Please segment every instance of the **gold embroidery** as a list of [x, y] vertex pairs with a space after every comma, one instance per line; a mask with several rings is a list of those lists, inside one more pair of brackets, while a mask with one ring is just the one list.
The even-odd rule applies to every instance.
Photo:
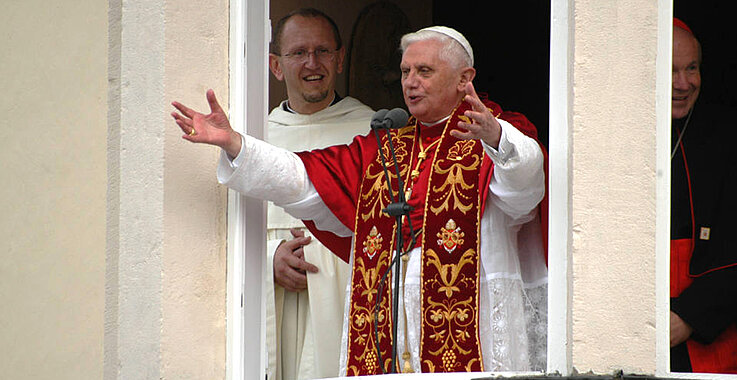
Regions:
[[472, 150], [477, 141], [474, 140], [458, 140], [449, 150], [448, 155], [448, 159], [455, 161], [459, 161], [468, 155], [472, 153]]
[[[459, 119], [464, 122], [469, 124], [473, 124], [473, 121], [468, 117], [464, 115], [458, 115], [458, 119]], [[502, 114], [500, 113], [494, 115], [494, 110], [491, 108], [487, 107], [487, 108], [492, 115], [493, 117], [498, 118]]]
[[[381, 250], [381, 243], [374, 251], [380, 253], [376, 264], [366, 265], [364, 258], [359, 256], [356, 259], [354, 276], [358, 276], [359, 280], [353, 282], [352, 292], [361, 296], [365, 301], [360, 304], [354, 304], [351, 310], [350, 317], [351, 329], [354, 333], [350, 336], [355, 347], [360, 347], [357, 355], [352, 355], [358, 363], [362, 363], [361, 369], [354, 365], [349, 367], [349, 371], [354, 371], [355, 375], [367, 371], [375, 374], [379, 364], [376, 354], [376, 342], [373, 336], [373, 327], [375, 322], [378, 326], [385, 326], [390, 320], [388, 315], [389, 311], [388, 307], [390, 299], [386, 297], [382, 297], [378, 315], [376, 315], [374, 300], [378, 292], [378, 283], [380, 274], [386, 267], [384, 263], [388, 262], [389, 250]], [[373, 227], [368, 235], [378, 237], [382, 235]], [[383, 328], [379, 328], [379, 340], [387, 338]]]
[[[377, 268], [374, 264], [370, 264], [370, 268], [367, 268], [362, 257], [355, 258], [358, 272], [361, 276], [362, 284], [361, 296], [366, 297], [369, 302], [372, 302], [375, 294], [377, 294], [378, 290], [376, 286], [379, 276], [379, 272], [380, 268]], [[379, 259], [380, 263], [388, 254], [387, 250], [381, 252]]]
[[[381, 157], [377, 154], [376, 161], [370, 165], [365, 174], [364, 185], [368, 185], [368, 191], [364, 191], [360, 198], [365, 202], [367, 212], [360, 214], [364, 222], [381, 215], [380, 211], [384, 209], [390, 202], [390, 198], [385, 174], [381, 162]], [[399, 164], [400, 176], [404, 176], [410, 166], [405, 162], [408, 154], [407, 147], [407, 140], [412, 141], [414, 132], [414, 126], [399, 129], [396, 133], [391, 134], [392, 143], [395, 149], [397, 160]], [[382, 148], [387, 166], [392, 168], [387, 171], [392, 183], [396, 183], [397, 177], [396, 172], [393, 168], [394, 164], [390, 151], [388, 141], [384, 138]]]
[[[459, 140], [446, 136], [459, 120], [473, 123], [463, 113], [463, 109], [453, 111], [453, 116], [448, 122], [433, 162], [428, 187], [423, 225], [426, 229], [423, 239], [422, 298], [423, 321], [420, 354], [423, 372], [483, 371], [478, 333], [478, 243], [481, 193], [477, 187], [484, 154], [481, 144], [474, 140]], [[441, 246], [447, 254], [441, 254]]]
[[378, 233], [376, 226], [373, 226], [370, 231], [369, 235], [363, 243], [364, 249], [363, 247], [363, 252], [367, 254], [371, 260], [375, 256], [376, 252], [380, 250], [382, 246], [383, 239], [380, 233]]
[[429, 265], [433, 265], [437, 270], [439, 274], [440, 279], [429, 279], [429, 284], [441, 282], [438, 291], [440, 293], [445, 292], [446, 297], [450, 298], [453, 294], [453, 292], [460, 291], [458, 283], [465, 280], [460, 276], [461, 270], [466, 264], [474, 264], [476, 252], [472, 249], [468, 249], [461, 257], [457, 263], [449, 264], [442, 264], [440, 259], [437, 254], [433, 249], [427, 249], [427, 257]]
[[[406, 138], [413, 137], [409, 135], [414, 134], [414, 126], [407, 126], [396, 131], [396, 133], [391, 133], [391, 141], [394, 148], [398, 163], [404, 161], [407, 154], [408, 154], [407, 147]], [[384, 139], [382, 146], [382, 151], [388, 166], [392, 161], [391, 151], [388, 140]], [[377, 165], [381, 165], [381, 155], [377, 154], [376, 161]]]
[[441, 232], [437, 233], [438, 240], [437, 243], [443, 247], [448, 253], [452, 253], [458, 246], [464, 243], [464, 239], [465, 233], [461, 231], [460, 227], [458, 227], [453, 219], [449, 219], [444, 228], [441, 228]]
[[376, 353], [372, 351], [367, 354], [366, 357], [365, 361], [367, 369], [371, 372], [375, 371], [378, 362]]
[[435, 366], [432, 362], [431, 360], [423, 360], [423, 363], [425, 363], [429, 369], [429, 372], [433, 373], [436, 372]]
[[[430, 328], [435, 332], [429, 337], [438, 342], [442, 342], [440, 348], [434, 351], [430, 351], [430, 355], [436, 355], [447, 350], [452, 350], [465, 355], [469, 354], [472, 350], [465, 350], [457, 342], [463, 342], [471, 336], [462, 328], [467, 327], [474, 320], [469, 314], [473, 314], [473, 296], [461, 301], [451, 300], [446, 300], [442, 302], [436, 302], [429, 296], [427, 300], [432, 309], [430, 314], [438, 317], [429, 319], [433, 322], [428, 323]], [[445, 334], [450, 331], [455, 331], [455, 334]], [[451, 328], [455, 325], [455, 329]]]
[[447, 369], [450, 368], [454, 368], [456, 363], [456, 356], [454, 352], [452, 351], [445, 351], [442, 356], [442, 362], [443, 366]]
[[[375, 217], [379, 211], [386, 207], [390, 202], [389, 196], [387, 191], [383, 191], [387, 188], [386, 183], [386, 179], [383, 172], [371, 173], [367, 170], [365, 181], [371, 184], [368, 192], [362, 195], [362, 200], [367, 202], [367, 208], [369, 211], [360, 215], [364, 222]], [[393, 177], [391, 172], [388, 173]]]
[[[464, 215], [473, 208], [474, 199], [464, 193], [474, 188], [475, 184], [467, 184], [464, 177], [464, 172], [472, 172], [476, 170], [481, 163], [481, 158], [477, 155], [471, 155], [473, 161], [469, 164], [465, 165], [459, 162], [472, 153], [472, 149], [475, 144], [475, 140], [458, 140], [449, 151], [446, 159], [440, 159], [436, 161], [435, 168], [436, 173], [441, 174], [447, 174], [446, 181], [440, 186], [433, 187], [433, 191], [440, 194], [437, 200], [441, 201], [440, 206], [431, 206], [430, 210], [436, 215], [443, 211], [447, 211], [450, 209], [459, 209]], [[455, 162], [449, 168], [442, 168], [447, 161]], [[465, 199], [469, 203], [464, 203]]]
[[480, 361], [476, 358], [472, 358], [467, 364], [465, 368], [466, 370], [466, 372], [474, 372], [474, 364]]

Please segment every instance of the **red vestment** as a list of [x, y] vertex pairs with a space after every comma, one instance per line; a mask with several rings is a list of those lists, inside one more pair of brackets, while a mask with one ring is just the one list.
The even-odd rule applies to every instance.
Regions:
[[[371, 310], [377, 301], [377, 281], [364, 280], [369, 272], [375, 278], [377, 273], [386, 271], [391, 254], [379, 258], [378, 264], [366, 264], [378, 253], [373, 249], [394, 240], [393, 229], [393, 218], [382, 218], [376, 213], [358, 215], [362, 195], [371, 194], [367, 187], [375, 185], [384, 190], [384, 196], [375, 196], [363, 201], [364, 208], [368, 202], [374, 202], [367, 210], [380, 210], [389, 203], [383, 173], [377, 174], [378, 150], [376, 137], [373, 133], [366, 136], [357, 136], [351, 144], [314, 151], [298, 153], [304, 164], [310, 179], [326, 205], [339, 220], [356, 234], [354, 257], [354, 278], [351, 316], [355, 315], [353, 309], [363, 307]], [[443, 347], [432, 347], [433, 341], [430, 336], [436, 337], [455, 333], [462, 330], [424, 330], [432, 324], [424, 318], [440, 318], [428, 316], [423, 312], [423, 350], [421, 355], [423, 371], [482, 370], [480, 346], [476, 343], [470, 343], [469, 349], [460, 347], [451, 357], [442, 355]], [[437, 221], [428, 224], [426, 205], [433, 207], [428, 197], [439, 192], [436, 182], [430, 182], [435, 155], [434, 149], [425, 162], [420, 164], [420, 174], [415, 182], [411, 182], [412, 194], [408, 201], [413, 208], [410, 218], [415, 229], [422, 228], [427, 235], [423, 237], [423, 255], [435, 253], [425, 245], [428, 240], [435, 239], [436, 231], [444, 231], [452, 225]], [[476, 278], [478, 274], [478, 224], [489, 188], [493, 166], [490, 158], [481, 152], [473, 170], [450, 181], [467, 182], [468, 178], [477, 178], [470, 182], [478, 193], [473, 214], [473, 223], [464, 227], [469, 236], [469, 256], [462, 256], [469, 259]], [[402, 167], [403, 175], [416, 166], [416, 158], [420, 145], [427, 146], [442, 135], [448, 143], [440, 143], [446, 148], [441, 148], [444, 154], [449, 147], [464, 146], [462, 142], [443, 132], [444, 123], [438, 127], [423, 127], [416, 135], [413, 127], [411, 136], [400, 136], [408, 130], [396, 131], [393, 138], [399, 146], [395, 146], [399, 156], [400, 149], [407, 149], [402, 153], [409, 157]], [[376, 363], [376, 356], [372, 356], [373, 347], [364, 348], [362, 355], [354, 357], [361, 359], [361, 368], [350, 374], [370, 374], [388, 370], [387, 346], [392, 345], [391, 336], [386, 336], [391, 322], [386, 313], [379, 316], [381, 328], [379, 332], [382, 363]], [[350, 238], [340, 238], [331, 233], [318, 230], [312, 222], [306, 221], [307, 225], [317, 238], [347, 262], [350, 257]], [[487, 101], [487, 105], [494, 115], [511, 123], [518, 129], [529, 136], [536, 138], [536, 129], [523, 115], [512, 112], [503, 112], [497, 104]], [[349, 335], [349, 353], [354, 344], [373, 346], [375, 337], [372, 329], [366, 329], [364, 334]], [[451, 292], [447, 286], [437, 289], [423, 288], [423, 310], [429, 309], [428, 304], [433, 302], [433, 292]], [[463, 102], [448, 124], [450, 129], [455, 127], [464, 110], [470, 107]], [[472, 332], [465, 331], [457, 341], [473, 340], [473, 336], [478, 334], [477, 325], [471, 325]], [[540, 206], [541, 221], [547, 221], [547, 195]], [[443, 240], [447, 247], [454, 248], [459, 241], [457, 236]], [[372, 314], [365, 312], [361, 315], [360, 328], [366, 321], [374, 323]], [[478, 297], [477, 290], [474, 285], [469, 288], [474, 294], [468, 296], [475, 299], [476, 304], [464, 304], [477, 307]], [[458, 173], [458, 167], [445, 170], [434, 168], [435, 172]], [[382, 313], [389, 310], [387, 297], [382, 298]], [[395, 171], [387, 151], [385, 151], [391, 172]], [[437, 354], [434, 359], [426, 359], [424, 355], [431, 356], [430, 351]], [[437, 263], [438, 270], [452, 264]], [[545, 247], [547, 242], [547, 229], [543, 227]], [[455, 357], [461, 353], [477, 359]], [[423, 279], [425, 270], [433, 270], [423, 263]], [[468, 362], [466, 367], [457, 366], [464, 360]], [[402, 230], [409, 234], [406, 222]], [[443, 221], [456, 222], [447, 216]], [[449, 180], [442, 176], [441, 185]], [[476, 142], [471, 139], [469, 149]], [[396, 190], [396, 179], [391, 187]], [[547, 168], [547, 155], [545, 155], [545, 168]], [[410, 236], [405, 236], [404, 240], [409, 242]], [[470, 319], [476, 320], [474, 312]], [[362, 304], [374, 302], [371, 306]], [[360, 295], [364, 301], [357, 300]], [[429, 186], [433, 190], [428, 194]], [[388, 294], [388, 285], [384, 291]], [[456, 313], [459, 309], [448, 313]]]

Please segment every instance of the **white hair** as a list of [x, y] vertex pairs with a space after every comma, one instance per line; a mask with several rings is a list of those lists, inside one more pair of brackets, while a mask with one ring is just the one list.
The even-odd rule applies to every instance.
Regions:
[[[451, 64], [455, 68], [473, 67], [473, 54], [470, 46], [463, 36], [456, 31], [449, 28], [443, 27], [430, 27], [414, 32], [406, 34], [401, 38], [400, 45], [400, 50], [403, 54], [412, 43], [435, 39], [442, 44], [439, 54], [440, 58]], [[446, 32], [441, 32], [441, 28], [452, 32], [458, 37], [453, 37]], [[461, 39], [466, 45], [465, 47], [458, 39]]]

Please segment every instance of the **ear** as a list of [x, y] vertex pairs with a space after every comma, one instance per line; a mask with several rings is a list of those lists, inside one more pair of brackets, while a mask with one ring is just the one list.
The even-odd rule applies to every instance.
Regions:
[[460, 80], [458, 84], [458, 91], [465, 93], [465, 90], [467, 83], [472, 82], [475, 77], [476, 72], [473, 67], [467, 67], [462, 69], [460, 75]]
[[278, 56], [270, 52], [269, 57], [269, 66], [270, 70], [277, 80], [282, 81], [283, 81], [284, 77], [283, 71], [282, 71]]
[[337, 63], [337, 72], [338, 74], [342, 73], [345, 56], [345, 48], [343, 45], [337, 52], [337, 57], [336, 55]]

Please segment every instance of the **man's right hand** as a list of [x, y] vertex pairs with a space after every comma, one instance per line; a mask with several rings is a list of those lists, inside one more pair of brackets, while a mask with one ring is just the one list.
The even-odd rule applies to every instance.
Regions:
[[318, 269], [316, 266], [305, 261], [304, 255], [303, 246], [309, 244], [311, 237], [305, 237], [304, 232], [293, 228], [291, 232], [294, 238], [281, 244], [276, 250], [273, 260], [273, 270], [274, 282], [280, 285], [289, 291], [300, 291], [306, 289], [307, 285], [307, 281], [306, 272], [317, 273]]
[[184, 133], [183, 138], [191, 142], [198, 143], [204, 143], [218, 146], [224, 150], [232, 158], [236, 157], [240, 151], [241, 147], [241, 136], [232, 129], [227, 116], [219, 104], [215, 96], [214, 91], [210, 89], [207, 91], [206, 96], [211, 112], [206, 115], [189, 108], [178, 102], [172, 102], [172, 105], [181, 113], [173, 112], [171, 115]]

